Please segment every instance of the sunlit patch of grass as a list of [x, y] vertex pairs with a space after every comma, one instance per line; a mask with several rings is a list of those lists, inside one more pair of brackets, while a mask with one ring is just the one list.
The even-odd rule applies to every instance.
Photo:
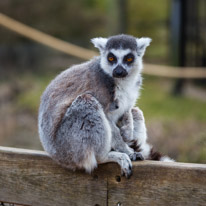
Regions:
[[27, 76], [21, 77], [21, 84], [22, 84], [24, 88], [23, 89], [19, 94], [17, 98], [17, 109], [28, 110], [32, 112], [37, 113], [39, 107], [40, 99], [41, 96], [46, 87], [49, 83], [53, 77], [47, 75], [44, 75], [40, 76]]
[[182, 148], [183, 148], [180, 154], [179, 155], [179, 161], [184, 162], [191, 162], [206, 163], [206, 134], [203, 134], [203, 133], [199, 135], [192, 138], [187, 141], [187, 145], [186, 143]]
[[171, 95], [172, 84], [169, 85], [160, 79], [155, 79], [146, 77], [142, 91], [141, 99], [138, 101], [138, 105], [143, 111], [147, 119], [152, 118], [170, 119], [177, 120], [192, 119], [196, 119], [202, 121], [206, 121], [206, 102], [182, 96], [178, 96], [178, 97]]

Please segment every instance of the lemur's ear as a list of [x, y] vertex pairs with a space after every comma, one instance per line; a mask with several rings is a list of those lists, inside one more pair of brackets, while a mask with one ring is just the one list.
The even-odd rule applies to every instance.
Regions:
[[143, 37], [141, 38], [136, 38], [137, 46], [138, 57], [139, 56], [141, 56], [141, 58], [144, 54], [147, 46], [149, 46], [152, 40], [152, 39], [147, 37]]
[[94, 46], [100, 50], [101, 53], [103, 50], [104, 50], [108, 39], [106, 38], [99, 37], [91, 39], [91, 41], [94, 45]]

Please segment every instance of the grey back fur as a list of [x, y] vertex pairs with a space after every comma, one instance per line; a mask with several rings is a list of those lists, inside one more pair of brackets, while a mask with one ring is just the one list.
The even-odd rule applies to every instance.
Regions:
[[100, 103], [105, 111], [106, 113], [109, 109], [109, 107], [114, 97], [114, 83], [113, 79], [103, 72], [99, 66], [99, 58], [95, 58], [90, 61], [80, 65], [74, 66], [66, 70], [56, 77], [49, 85], [44, 92], [41, 98], [41, 102], [39, 110], [39, 124], [40, 131], [43, 129], [47, 131], [50, 137], [55, 138], [55, 133], [67, 109], [79, 94], [90, 93], [97, 98]]

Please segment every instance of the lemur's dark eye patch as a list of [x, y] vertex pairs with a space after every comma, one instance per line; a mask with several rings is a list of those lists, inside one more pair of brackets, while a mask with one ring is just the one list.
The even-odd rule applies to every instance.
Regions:
[[117, 59], [114, 54], [110, 52], [111, 53], [109, 53], [107, 58], [110, 63], [114, 63], [118, 60]]
[[134, 60], [134, 55], [131, 53], [128, 54], [124, 57], [123, 62], [129, 64], [133, 62]]

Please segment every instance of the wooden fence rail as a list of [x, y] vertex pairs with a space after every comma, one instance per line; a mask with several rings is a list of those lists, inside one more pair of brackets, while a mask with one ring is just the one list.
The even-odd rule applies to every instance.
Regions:
[[137, 162], [133, 163], [133, 176], [129, 179], [120, 176], [120, 169], [118, 165], [113, 163], [101, 165], [90, 175], [86, 174], [82, 171], [72, 172], [61, 167], [51, 160], [45, 152], [11, 148], [0, 147], [0, 205], [12, 205], [57, 206], [104, 206], [108, 205], [117, 206], [133, 206], [142, 205], [151, 206], [155, 205], [170, 206], [176, 206], [181, 205], [185, 206], [206, 205], [206, 165], [202, 164], [172, 163], [166, 163], [150, 161]]

